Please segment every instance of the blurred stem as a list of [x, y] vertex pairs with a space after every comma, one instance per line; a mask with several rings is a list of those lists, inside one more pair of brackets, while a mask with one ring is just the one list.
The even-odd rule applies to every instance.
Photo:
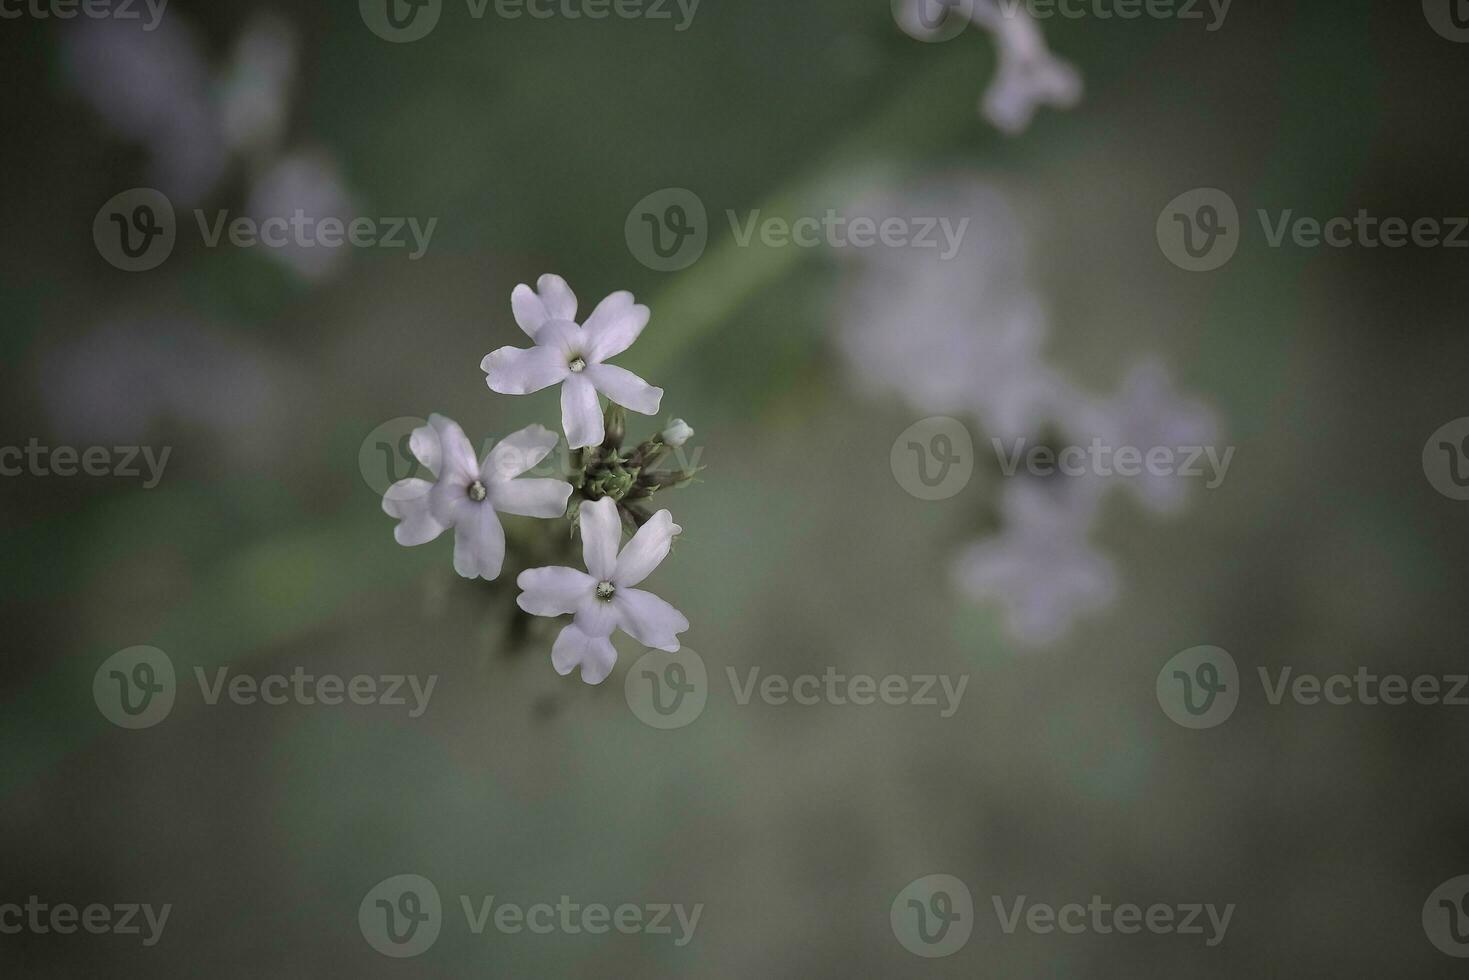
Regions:
[[[976, 55], [976, 49], [961, 38], [953, 43], [931, 45], [933, 55], [922, 70], [806, 172], [778, 188], [769, 198], [754, 205], [764, 213], [790, 216], [850, 203], [859, 179], [894, 169], [944, 146], [982, 124], [974, 107], [989, 69]], [[661, 329], [645, 331], [624, 359], [642, 374], [659, 374], [762, 289], [776, 283], [817, 250], [793, 247], [766, 247], [757, 236], [741, 248], [730, 234], [716, 234], [723, 212], [709, 214], [711, 246], [690, 268], [674, 274], [670, 285], [649, 304]]]

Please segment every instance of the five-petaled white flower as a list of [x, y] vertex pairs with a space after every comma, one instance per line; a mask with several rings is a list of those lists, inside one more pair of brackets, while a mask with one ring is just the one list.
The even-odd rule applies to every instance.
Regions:
[[670, 604], [651, 593], [633, 588], [651, 573], [668, 554], [674, 536], [681, 532], [666, 509], [656, 512], [618, 553], [622, 527], [615, 501], [605, 498], [581, 504], [579, 517], [586, 573], [567, 567], [532, 568], [521, 573], [516, 582], [523, 591], [516, 601], [525, 612], [541, 616], [574, 615], [574, 621], [562, 630], [552, 648], [553, 667], [564, 676], [579, 664], [584, 682], [598, 684], [612, 671], [617, 655], [609, 636], [618, 627], [645, 646], [676, 653], [680, 647], [677, 635], [690, 627], [687, 619]]
[[420, 463], [437, 478], [435, 483], [416, 478], [401, 480], [391, 486], [383, 498], [383, 511], [400, 521], [393, 534], [400, 545], [411, 546], [427, 543], [451, 527], [455, 530], [454, 567], [464, 577], [494, 580], [500, 573], [505, 553], [505, 537], [497, 512], [548, 519], [564, 515], [572, 488], [566, 481], [547, 478], [517, 478], [543, 460], [554, 449], [559, 437], [541, 425], [532, 425], [507, 436], [490, 450], [482, 464], [458, 423], [434, 413], [427, 424], [412, 431], [409, 448]]
[[648, 307], [636, 304], [630, 291], [614, 292], [599, 303], [581, 327], [575, 322], [578, 300], [563, 278], [550, 274], [539, 277], [536, 291], [522, 283], [513, 290], [511, 300], [515, 321], [536, 344], [528, 350], [507, 346], [491, 352], [480, 362], [490, 389], [503, 394], [529, 394], [560, 383], [564, 432], [572, 449], [598, 445], [604, 440], [604, 426], [598, 391], [625, 408], [646, 415], [657, 414], [663, 392], [627, 370], [604, 362], [629, 348], [649, 322]]

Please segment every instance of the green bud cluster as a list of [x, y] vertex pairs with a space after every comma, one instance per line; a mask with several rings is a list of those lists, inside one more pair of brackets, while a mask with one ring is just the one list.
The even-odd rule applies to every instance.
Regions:
[[616, 501], [624, 524], [633, 530], [643, 525], [653, 513], [652, 499], [660, 491], [687, 486], [704, 467], [675, 466], [663, 434], [659, 433], [630, 449], [624, 449], [626, 430], [626, 411], [621, 405], [609, 404], [604, 417], [605, 437], [601, 445], [578, 450], [573, 453], [571, 482], [575, 490], [568, 505], [567, 518], [575, 524], [581, 501], [608, 497]]

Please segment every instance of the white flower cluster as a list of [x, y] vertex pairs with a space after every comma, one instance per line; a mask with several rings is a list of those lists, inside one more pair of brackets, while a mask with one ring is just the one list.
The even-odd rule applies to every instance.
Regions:
[[[898, 194], [883, 195], [858, 207], [882, 214], [949, 214], [966, 216], [984, 233], [967, 238], [958, 260], [947, 262], [911, 249], [879, 250], [851, 257], [854, 266], [834, 320], [834, 339], [864, 388], [900, 397], [911, 409], [925, 414], [973, 417], [993, 439], [1044, 444], [1049, 436], [1083, 447], [1096, 438], [1110, 446], [1207, 446], [1216, 438], [1217, 422], [1208, 408], [1177, 393], [1163, 364], [1145, 359], [1132, 370], [1117, 393], [1102, 399], [1083, 393], [1044, 354], [1049, 325], [1043, 305], [1027, 282], [1026, 231], [1003, 191], [973, 178], [949, 178]], [[1004, 480], [1000, 503], [1001, 533], [963, 548], [955, 564], [955, 582], [971, 598], [1001, 603], [1011, 634], [1025, 642], [1042, 646], [1062, 638], [1077, 617], [1109, 605], [1119, 591], [1115, 569], [1088, 541], [1106, 487], [1124, 485], [1149, 511], [1174, 513], [1184, 504], [1186, 484], [1176, 478], [1145, 473], [1123, 479], [1086, 475], [1045, 478], [1021, 475]]]
[[[412, 478], [393, 483], [383, 498], [383, 511], [400, 522], [394, 532], [398, 544], [413, 546], [430, 542], [451, 528], [455, 531], [454, 568], [463, 577], [493, 580], [500, 576], [507, 545], [500, 513], [548, 519], [564, 516], [574, 487], [566, 480], [524, 476], [556, 449], [558, 435], [536, 424], [506, 436], [480, 460], [461, 427], [437, 414], [410, 436], [410, 450], [435, 480]], [[622, 521], [616, 500], [605, 496], [581, 502], [577, 511], [586, 572], [566, 567], [530, 568], [517, 577], [519, 608], [538, 616], [573, 615], [553, 645], [552, 664], [563, 676], [580, 665], [582, 680], [596, 685], [608, 676], [617, 658], [610, 636], [618, 628], [646, 646], [676, 653], [689, 622], [675, 607], [651, 593], [634, 588], [663, 561], [680, 529], [667, 509], [653, 513], [621, 548]], [[647, 415], [657, 413], [664, 392], [605, 360], [627, 350], [648, 323], [650, 312], [625, 291], [604, 298], [581, 325], [576, 324], [577, 299], [561, 276], [541, 276], [536, 291], [522, 283], [511, 294], [515, 320], [535, 344], [528, 349], [502, 347], [483, 358], [488, 387], [502, 394], [527, 394], [560, 384], [563, 428], [570, 449], [598, 447], [606, 437], [599, 391], [616, 404]], [[693, 431], [677, 419], [661, 438], [669, 445], [681, 445]]]

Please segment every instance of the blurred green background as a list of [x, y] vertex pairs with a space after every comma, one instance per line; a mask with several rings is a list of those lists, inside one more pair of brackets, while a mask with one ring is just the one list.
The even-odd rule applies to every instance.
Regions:
[[[88, 233], [98, 208], [117, 191], [148, 184], [146, 153], [110, 132], [61, 69], [64, 24], [26, 19], [0, 23], [5, 111], [1, 444], [95, 445], [57, 423], [76, 398], [97, 397], [105, 420], [148, 393], [106, 382], [127, 341], [92, 358], [96, 378], [68, 374], [106, 323], [169, 324], [157, 349], [185, 394], [145, 423], [145, 444], [174, 447], [163, 481], [22, 476], [0, 480], [4, 626], [0, 901], [173, 903], [164, 941], [148, 950], [121, 936], [0, 935], [5, 976], [1321, 976], [1444, 975], [1457, 965], [1425, 939], [1419, 912], [1435, 885], [1468, 869], [1463, 708], [1268, 705], [1254, 671], [1445, 673], [1463, 670], [1465, 507], [1434, 492], [1418, 461], [1428, 435], [1466, 410], [1462, 251], [1266, 248], [1256, 226], [1228, 267], [1196, 276], [1166, 262], [1153, 236], [1159, 210], [1190, 187], [1225, 188], [1243, 213], [1465, 215], [1468, 50], [1433, 33], [1416, 4], [1316, 3], [1238, 6], [1217, 33], [1196, 22], [1050, 19], [1047, 40], [1085, 75], [1086, 99], [1007, 140], [974, 112], [996, 58], [981, 33], [924, 45], [899, 32], [883, 0], [703, 2], [687, 32], [648, 20], [475, 20], [451, 1], [433, 35], [412, 44], [386, 44], [347, 2], [277, 8], [302, 40], [286, 141], [330, 153], [360, 213], [439, 218], [428, 255], [360, 249], [334, 277], [303, 281], [255, 249], [206, 249], [188, 232], [161, 269], [130, 275], [103, 262]], [[888, 467], [893, 440], [924, 413], [856, 391], [831, 340], [843, 271], [824, 250], [732, 248], [724, 209], [801, 214], [845, 205], [851, 190], [957, 172], [1000, 183], [1025, 202], [1034, 283], [1052, 312], [1048, 358], [1089, 389], [1111, 390], [1141, 354], [1161, 355], [1182, 387], [1212, 404], [1237, 455], [1226, 483], [1162, 521], [1112, 494], [1094, 536], [1117, 566], [1123, 594], [1052, 647], [1031, 651], [1008, 638], [999, 609], [963, 599], [948, 580], [953, 550], [992, 524], [999, 479], [981, 477], [953, 499], [925, 503], [902, 491]], [[522, 339], [509, 314], [510, 289], [546, 271], [566, 276], [588, 310], [605, 293], [628, 288], [653, 309], [651, 327], [619, 363], [665, 388], [664, 413], [689, 419], [709, 470], [667, 502], [686, 534], [649, 586], [684, 612], [712, 683], [707, 709], [688, 728], [657, 732], [627, 710], [622, 676], [641, 651], [625, 636], [616, 673], [596, 689], [551, 671], [549, 631], [510, 643], [503, 592], [453, 574], [448, 540], [402, 549], [357, 463], [362, 442], [385, 421], [440, 411], [476, 440], [559, 417], [554, 393], [510, 399], [485, 390], [480, 357]], [[1209, 950], [1197, 937], [1001, 934], [988, 914], [991, 894], [1036, 900], [1236, 903], [1227, 941]], [[249, 673], [438, 674], [432, 706], [420, 719], [390, 708], [204, 704], [191, 670], [227, 664]], [[704, 904], [696, 937], [469, 934], [456, 896], [550, 903], [565, 894], [580, 902]], [[820, 674], [830, 664], [847, 673], [967, 675], [962, 708], [738, 705], [725, 670]], [[139, 732], [112, 727], [91, 702], [92, 675], [106, 656], [137, 643], [160, 647], [187, 679], [166, 722]], [[974, 893], [980, 925], [960, 953], [931, 962], [908, 954], [889, 929], [889, 905], [907, 883], [931, 872], [959, 876]], [[1206, 642], [1233, 653], [1247, 693], [1227, 725], [1188, 732], [1159, 711], [1153, 680], [1173, 653]], [[400, 872], [431, 878], [447, 904], [442, 937], [423, 957], [392, 961], [365, 944], [355, 916], [368, 889]], [[622, 235], [630, 207], [665, 186], [695, 190], [712, 214], [710, 249], [688, 269], [661, 274], [637, 262]], [[173, 2], [218, 59], [261, 5]], [[246, 189], [238, 174], [224, 178], [200, 206], [241, 210]], [[636, 438], [660, 422], [633, 416]]]

